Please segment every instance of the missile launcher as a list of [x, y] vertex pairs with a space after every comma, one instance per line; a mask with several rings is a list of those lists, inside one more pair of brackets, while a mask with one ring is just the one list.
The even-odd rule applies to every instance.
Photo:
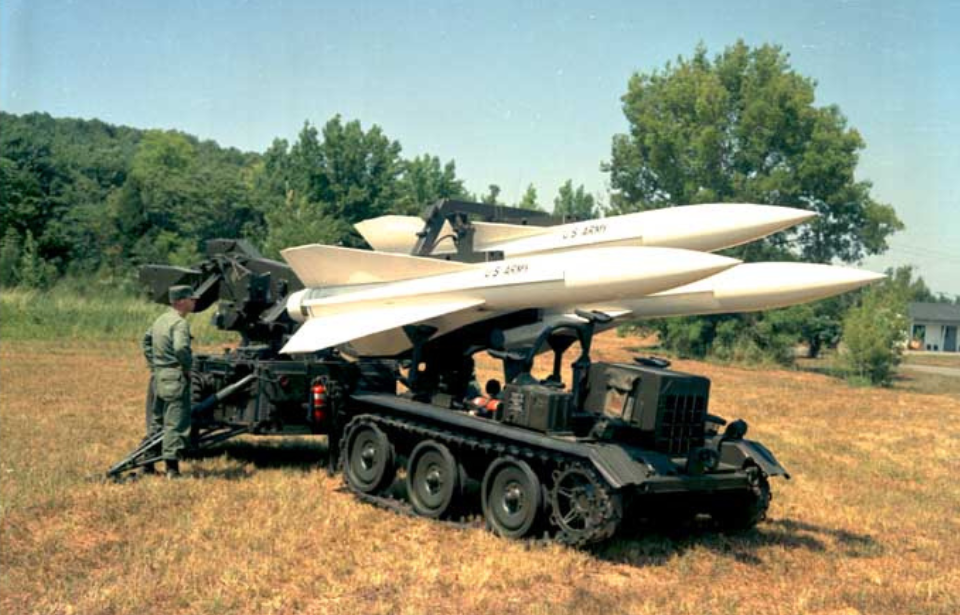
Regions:
[[[248, 243], [222, 240], [209, 244], [207, 260], [194, 268], [148, 267], [141, 276], [159, 298], [170, 284], [189, 283], [199, 290], [203, 306], [219, 300], [216, 325], [242, 334], [242, 344], [222, 355], [198, 355], [191, 379], [197, 449], [241, 433], [310, 433], [328, 437], [330, 471], [342, 471], [347, 487], [363, 501], [434, 518], [458, 519], [479, 513], [494, 532], [510, 538], [545, 535], [574, 546], [603, 541], [649, 517], [705, 517], [723, 531], [749, 529], [764, 518], [770, 502], [770, 478], [790, 476], [769, 450], [748, 438], [744, 421], [729, 422], [711, 413], [709, 379], [669, 369], [667, 362], [645, 359], [621, 363], [595, 362], [590, 353], [594, 333], [616, 325], [617, 319], [753, 310], [804, 302], [862, 286], [878, 277], [849, 269], [791, 263], [746, 264], [708, 252], [759, 238], [810, 218], [808, 211], [753, 205], [699, 205], [572, 223], [534, 212], [446, 200], [429, 208], [424, 219], [389, 216], [357, 225], [376, 252], [310, 244], [282, 251], [286, 264], [262, 258]], [[481, 391], [475, 381], [474, 355], [485, 351], [502, 362], [503, 372]], [[109, 472], [119, 477], [156, 457], [156, 443], [147, 440]], [[543, 378], [534, 374], [534, 358], [541, 353], [553, 353], [553, 370]], [[399, 505], [393, 495], [401, 468], [408, 502]], [[568, 366], [563, 357], [572, 348], [575, 357]]]

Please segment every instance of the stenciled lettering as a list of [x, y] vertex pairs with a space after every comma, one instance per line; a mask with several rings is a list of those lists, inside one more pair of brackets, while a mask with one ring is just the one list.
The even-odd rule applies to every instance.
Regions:
[[598, 223], [576, 228], [571, 228], [563, 233], [562, 238], [564, 241], [572, 240], [578, 237], [584, 237], [602, 234], [607, 231], [607, 225], [602, 223]]
[[485, 272], [485, 278], [494, 278], [502, 276], [516, 275], [524, 273], [529, 270], [529, 265], [525, 263], [514, 263], [512, 264], [500, 265], [492, 267]]

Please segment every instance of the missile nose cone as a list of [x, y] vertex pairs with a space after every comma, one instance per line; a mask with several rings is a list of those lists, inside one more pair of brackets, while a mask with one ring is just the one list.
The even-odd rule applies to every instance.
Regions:
[[745, 221], [750, 220], [763, 224], [778, 225], [782, 228], [787, 228], [819, 216], [817, 212], [804, 209], [782, 206], [751, 204], [726, 204], [719, 207], [725, 207], [728, 214]]
[[794, 226], [817, 216], [815, 212], [787, 207], [734, 203], [730, 204], [709, 204], [685, 206], [645, 212], [643, 240], [644, 245], [653, 245], [710, 251], [743, 244]]
[[785, 228], [805, 222], [819, 216], [818, 212], [790, 207], [758, 206], [768, 211], [770, 216], [781, 221], [786, 224]]
[[761, 237], [784, 230], [810, 220], [818, 216], [817, 212], [797, 208], [767, 205], [745, 204], [726, 204], [718, 206], [725, 221], [725, 225], [732, 229], [738, 227], [745, 230], [750, 229]]
[[684, 252], [692, 252], [699, 257], [693, 262], [698, 262], [700, 267], [708, 268], [720, 271], [728, 269], [742, 263], [742, 261], [738, 259], [710, 253], [690, 251], [688, 250]]
[[843, 267], [820, 264], [810, 264], [796, 263], [789, 278], [793, 286], [804, 286], [811, 289], [830, 289], [836, 292], [844, 292], [858, 288], [885, 278], [884, 274], [847, 267]]
[[638, 255], [631, 259], [631, 265], [638, 268], [647, 268], [648, 272], [652, 268], [662, 272], [684, 272], [696, 274], [711, 275], [738, 265], [743, 261], [737, 259], [706, 252], [675, 248], [663, 248], [645, 247], [643, 248], [627, 248], [627, 250], [638, 251]]
[[662, 275], [663, 288], [672, 288], [683, 285], [712, 276], [735, 267], [743, 262], [737, 259], [705, 252], [701, 252], [681, 249], [659, 248], [656, 258], [661, 264], [660, 268]]
[[824, 285], [827, 285], [846, 290], [851, 290], [885, 279], [887, 275], [870, 271], [862, 270], [846, 267], [829, 266], [824, 272]]
[[607, 298], [615, 297], [642, 296], [683, 285], [708, 277], [735, 266], [741, 262], [736, 259], [703, 252], [672, 248], [626, 247], [622, 248], [601, 248], [578, 256], [566, 274], [567, 283], [576, 287], [604, 287], [608, 293]]
[[682, 272], [687, 275], [696, 276], [695, 279], [711, 276], [734, 267], [742, 263], [741, 260], [712, 253], [681, 249], [659, 248], [655, 258], [661, 262], [665, 271], [672, 270], [678, 273]]
[[758, 307], [773, 307], [811, 301], [851, 291], [884, 278], [883, 274], [846, 267], [839, 267], [822, 264], [769, 262], [744, 264], [710, 279], [698, 282], [690, 286], [689, 290], [696, 291], [711, 290], [717, 298], [753, 297]]

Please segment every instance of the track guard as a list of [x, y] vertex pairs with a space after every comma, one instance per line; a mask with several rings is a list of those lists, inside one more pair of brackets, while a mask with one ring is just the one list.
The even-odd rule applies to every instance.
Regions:
[[765, 446], [758, 442], [744, 439], [726, 440], [720, 444], [721, 463], [742, 467], [748, 462], [752, 462], [768, 476], [782, 476], [789, 479], [790, 475]]

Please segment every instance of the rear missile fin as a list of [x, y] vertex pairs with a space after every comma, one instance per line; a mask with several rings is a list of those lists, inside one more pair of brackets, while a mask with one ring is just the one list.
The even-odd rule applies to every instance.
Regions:
[[285, 249], [280, 253], [306, 287], [319, 287], [364, 284], [395, 281], [469, 270], [474, 265], [435, 259], [316, 244]]
[[[386, 215], [356, 223], [354, 227], [374, 250], [381, 252], [408, 254], [412, 251], [425, 224], [423, 220], [415, 216]], [[549, 228], [514, 224], [480, 222], [471, 222], [474, 229], [474, 248], [478, 250], [487, 250], [494, 244], [549, 233]], [[452, 242], [443, 242], [434, 249], [433, 254], [442, 254], [456, 252]], [[445, 224], [440, 235], [447, 235], [453, 232], [449, 224]]]
[[423, 230], [425, 222], [417, 216], [385, 215], [375, 218], [366, 220], [356, 223], [354, 227], [371, 247], [378, 252], [408, 254], [412, 251], [418, 239], [417, 234]]

